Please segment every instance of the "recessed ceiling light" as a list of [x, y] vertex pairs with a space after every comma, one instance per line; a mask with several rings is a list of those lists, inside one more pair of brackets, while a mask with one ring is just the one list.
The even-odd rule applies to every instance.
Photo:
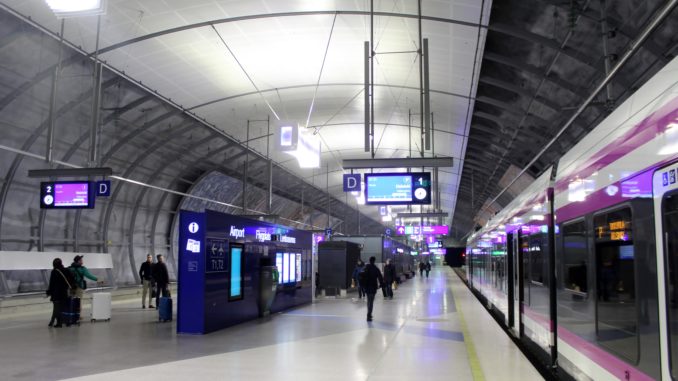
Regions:
[[105, 13], [106, 5], [106, 0], [46, 0], [46, 2], [56, 16], [60, 18], [72, 17], [77, 16], [96, 15]]

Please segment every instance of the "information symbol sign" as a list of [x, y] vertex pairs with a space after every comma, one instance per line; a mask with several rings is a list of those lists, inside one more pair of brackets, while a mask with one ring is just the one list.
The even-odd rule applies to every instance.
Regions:
[[189, 224], [188, 229], [190, 233], [197, 233], [198, 229], [199, 231], [199, 225], [195, 222], [193, 222]]

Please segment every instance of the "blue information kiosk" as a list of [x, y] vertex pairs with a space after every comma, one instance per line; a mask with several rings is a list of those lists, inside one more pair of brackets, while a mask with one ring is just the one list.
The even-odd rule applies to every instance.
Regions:
[[269, 223], [208, 210], [203, 213], [181, 210], [180, 216], [177, 333], [204, 334], [272, 313], [310, 302], [312, 298], [311, 279], [311, 265], [312, 233]]

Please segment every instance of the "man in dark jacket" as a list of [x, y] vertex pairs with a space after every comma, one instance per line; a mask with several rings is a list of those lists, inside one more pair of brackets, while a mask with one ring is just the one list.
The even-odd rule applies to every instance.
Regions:
[[141, 280], [142, 286], [142, 308], [146, 308], [145, 305], [145, 301], [148, 293], [148, 300], [149, 308], [154, 308], [152, 301], [152, 284], [153, 280], [152, 275], [152, 255], [148, 254], [145, 262], [141, 266], [139, 271], [139, 275]]
[[367, 274], [367, 279], [366, 283], [364, 287], [367, 298], [367, 321], [372, 321], [372, 314], [375, 297], [377, 290], [383, 286], [384, 281], [380, 270], [375, 264], [376, 258], [373, 256], [369, 258], [369, 264], [366, 265], [364, 270]]
[[384, 272], [383, 276], [384, 280], [384, 288], [385, 292], [384, 297], [386, 298], [393, 299], [393, 292], [392, 283], [396, 281], [396, 271], [395, 266], [391, 262], [390, 258], [386, 260], [386, 264], [384, 267]]
[[169, 297], [168, 283], [169, 285], [169, 276], [168, 272], [163, 256], [159, 254], [157, 257], [157, 262], [152, 268], [152, 276], [156, 284], [157, 289], [156, 298], [156, 310], [159, 303], [159, 299], [162, 293], [162, 297]]
[[431, 271], [431, 266], [430, 262], [427, 261], [425, 267], [426, 274], [426, 278], [430, 277], [429, 276], [429, 272]]
[[424, 262], [423, 261], [419, 263], [419, 266], [420, 278], [421, 276], [423, 280], [423, 271], [425, 270], [426, 266]]

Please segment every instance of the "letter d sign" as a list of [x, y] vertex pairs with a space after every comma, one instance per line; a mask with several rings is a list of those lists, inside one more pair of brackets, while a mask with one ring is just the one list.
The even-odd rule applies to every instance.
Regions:
[[97, 197], [108, 197], [110, 196], [111, 186], [111, 182], [107, 180], [105, 181], [97, 181], [96, 184], [96, 193]]
[[346, 192], [361, 191], [361, 174], [343, 174], [343, 191]]

